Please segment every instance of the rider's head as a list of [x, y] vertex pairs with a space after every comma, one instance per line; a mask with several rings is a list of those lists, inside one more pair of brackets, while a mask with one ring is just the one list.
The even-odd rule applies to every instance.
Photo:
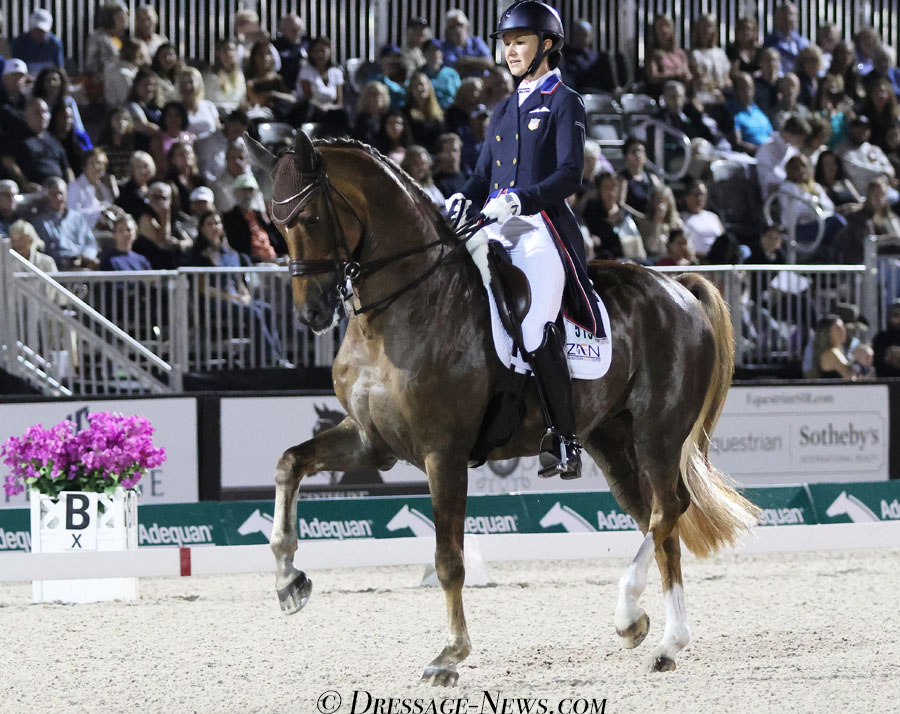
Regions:
[[511, 72], [517, 80], [541, 74], [542, 65], [546, 62], [544, 70], [556, 68], [560, 61], [564, 38], [564, 31], [559, 15], [555, 9], [537, 0], [522, 0], [510, 6], [502, 15], [492, 38], [502, 40], [504, 44], [504, 53]]

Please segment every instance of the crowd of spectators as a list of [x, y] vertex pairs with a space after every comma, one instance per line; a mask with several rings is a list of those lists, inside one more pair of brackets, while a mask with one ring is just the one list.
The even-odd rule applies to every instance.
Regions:
[[[58, 269], [165, 269], [180, 266], [277, 262], [286, 258], [286, 245], [265, 210], [269, 177], [255, 174], [242, 136], [261, 122], [314, 123], [319, 136], [350, 137], [374, 146], [408, 172], [437, 207], [466, 181], [489, 134], [492, 109], [515, 89], [513, 79], [459, 9], [446, 12], [443, 38], [427, 18], [410, 18], [402, 46], [389, 44], [347, 78], [328, 36], [308, 37], [301, 17], [291, 13], [279, 19], [277, 36], [270, 38], [253, 10], [237, 11], [231, 37], [217, 38], [211, 65], [183, 56], [158, 30], [158, 18], [151, 4], [138, 7], [132, 24], [123, 3], [101, 5], [78, 76], [69, 78], [56, 20], [49, 10], [35, 10], [0, 65], [0, 232], [7, 233], [22, 220], [34, 229], [32, 240]], [[752, 261], [774, 266], [785, 261], [785, 223], [804, 244], [819, 241], [810, 262], [859, 263], [868, 234], [899, 234], [900, 80], [893, 51], [870, 26], [844, 38], [834, 24], [821, 24], [813, 39], [798, 34], [798, 8], [788, 1], [776, 7], [773, 30], [762, 38], [755, 17], [738, 18], [733, 41], [720, 47], [720, 23], [709, 13], [694, 19], [687, 47], [678, 46], [673, 18], [658, 14], [647, 29], [645, 62], [634, 90], [657, 99], [656, 119], [686, 134], [698, 156], [742, 156], [756, 168], [760, 201], [777, 192], [776, 221], [751, 235], [734, 235], [709, 203], [709, 161], [694, 161], [685, 179], [667, 184], [648, 160], [647, 145], [629, 136], [614, 166], [595, 142], [588, 139], [582, 188], [570, 198], [590, 257], [666, 265]], [[584, 19], [573, 20], [559, 69], [565, 81], [583, 94], [609, 89], [609, 57], [590, 48], [595, 29]]]

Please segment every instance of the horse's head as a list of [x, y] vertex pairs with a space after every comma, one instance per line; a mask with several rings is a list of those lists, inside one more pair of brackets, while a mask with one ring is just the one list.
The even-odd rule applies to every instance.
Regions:
[[347, 186], [342, 190], [333, 184], [321, 152], [304, 132], [299, 131], [293, 152], [284, 153], [277, 158], [256, 142], [248, 140], [255, 162], [272, 173], [273, 181], [272, 218], [285, 239], [289, 250], [294, 302], [299, 314], [299, 320], [318, 334], [337, 325], [343, 310], [342, 293], [355, 250], [361, 240], [363, 223], [360, 209], [352, 205], [347, 197]]

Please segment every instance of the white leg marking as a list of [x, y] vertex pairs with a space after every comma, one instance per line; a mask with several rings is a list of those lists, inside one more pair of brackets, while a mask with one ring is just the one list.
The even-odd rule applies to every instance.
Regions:
[[619, 595], [614, 617], [614, 623], [617, 630], [625, 631], [644, 613], [637, 603], [646, 586], [648, 569], [654, 550], [653, 535], [650, 531], [645, 537], [633, 561], [619, 581]]
[[665, 624], [664, 634], [656, 652], [672, 659], [690, 642], [690, 632], [687, 617], [683, 587], [680, 583], [673, 585], [671, 590], [664, 594]]

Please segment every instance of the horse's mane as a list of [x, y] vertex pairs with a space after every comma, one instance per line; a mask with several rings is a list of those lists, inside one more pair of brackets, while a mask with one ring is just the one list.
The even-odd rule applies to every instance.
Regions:
[[453, 238], [454, 234], [448, 222], [417, 182], [395, 162], [370, 145], [352, 138], [334, 138], [330, 139], [318, 139], [313, 142], [316, 147], [345, 149], [354, 149], [362, 152], [398, 180], [415, 200], [420, 211], [417, 215], [427, 217], [437, 233], [441, 238], [449, 240]]

